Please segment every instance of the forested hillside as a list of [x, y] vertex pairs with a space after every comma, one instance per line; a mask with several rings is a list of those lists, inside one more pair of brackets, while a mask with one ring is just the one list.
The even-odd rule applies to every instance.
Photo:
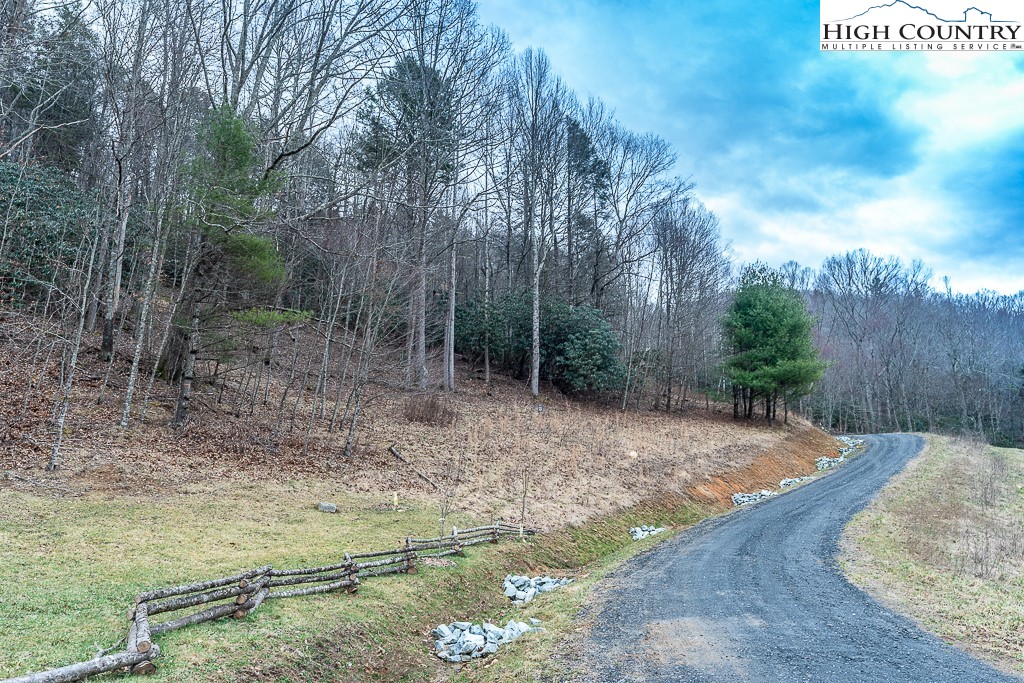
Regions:
[[[5, 0], [0, 25], [0, 337], [3, 349], [5, 448], [43, 444], [56, 467], [85, 354], [101, 363], [89, 377], [90, 397], [115, 409], [117, 426], [160, 421], [181, 430], [206, 409], [261, 416], [263, 447], [275, 450], [284, 434], [329, 430], [349, 456], [368, 400], [384, 391], [458, 389], [457, 357], [470, 364], [488, 386], [493, 372], [509, 375], [535, 396], [545, 387], [624, 408], [681, 411], [689, 405], [732, 400], [739, 348], [721, 326], [741, 282], [715, 215], [701, 204], [690, 169], [656, 133], [630, 131], [597, 99], [576, 94], [541, 51], [513, 52], [500, 28], [482, 25], [468, 0], [335, 0], [190, 3], [177, 0], [103, 0], [87, 4]], [[977, 432], [1002, 444], [1021, 443], [1024, 433], [1024, 297], [935, 291], [926, 268], [858, 251], [828, 259], [817, 272], [787, 263], [771, 280], [802, 295], [827, 371], [760, 388], [748, 396], [800, 411], [828, 428], [858, 432], [894, 429]]]

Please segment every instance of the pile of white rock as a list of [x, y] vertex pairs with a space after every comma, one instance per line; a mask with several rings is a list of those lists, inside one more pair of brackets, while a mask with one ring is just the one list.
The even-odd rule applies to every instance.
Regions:
[[841, 457], [845, 457], [850, 455], [860, 446], [864, 445], [865, 440], [846, 436], [841, 436], [837, 439], [846, 445], [838, 450]]
[[440, 625], [430, 633], [435, 637], [434, 649], [436, 656], [443, 660], [454, 663], [465, 662], [496, 653], [499, 646], [511, 642], [529, 631], [544, 631], [536, 625], [540, 623], [537, 619], [530, 619], [531, 624], [509, 620], [504, 629], [488, 622], [477, 624], [470, 622], [454, 622], [448, 625]]
[[820, 471], [832, 468], [846, 461], [846, 457], [842, 455], [841, 456], [834, 458], [823, 457], [816, 459], [816, 468]]
[[633, 540], [637, 541], [652, 535], [654, 535], [665, 531], [665, 528], [648, 525], [642, 525], [638, 527], [633, 527], [628, 530]]
[[735, 493], [732, 495], [732, 499], [734, 506], [744, 505], [754, 503], [767, 498], [777, 495], [777, 492], [766, 490], [762, 490], [754, 493]]
[[557, 578], [546, 576], [533, 577], [513, 575], [507, 575], [503, 582], [504, 595], [518, 604], [524, 604], [529, 602], [539, 593], [545, 593], [567, 585], [573, 581], [569, 578]]
[[784, 488], [802, 483], [802, 482], [810, 480], [813, 477], [807, 476], [802, 476], [804, 477], [788, 478], [784, 479], [780, 481], [780, 488]]

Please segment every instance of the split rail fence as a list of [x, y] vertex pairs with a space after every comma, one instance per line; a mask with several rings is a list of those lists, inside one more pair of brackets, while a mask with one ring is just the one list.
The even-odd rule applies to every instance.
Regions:
[[[490, 525], [461, 530], [453, 528], [451, 535], [434, 538], [406, 538], [404, 546], [398, 549], [346, 554], [342, 562], [310, 568], [277, 569], [267, 565], [230, 576], [144, 592], [136, 595], [134, 607], [127, 612], [128, 630], [123, 651], [49, 670], [6, 679], [0, 683], [66, 683], [104, 672], [126, 669], [135, 674], [153, 673], [160, 648], [154, 640], [156, 636], [193, 625], [230, 617], [242, 619], [270, 600], [341, 591], [355, 593], [363, 579], [393, 573], [415, 573], [417, 558], [461, 554], [464, 548], [483, 543], [498, 543], [502, 537], [534, 535], [535, 530], [500, 522]], [[173, 619], [156, 622], [151, 618], [163, 614], [188, 610], [203, 607]]]

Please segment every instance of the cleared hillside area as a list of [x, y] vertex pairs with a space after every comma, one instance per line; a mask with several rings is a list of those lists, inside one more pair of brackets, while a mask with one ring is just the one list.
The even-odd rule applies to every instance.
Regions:
[[[168, 426], [173, 400], [158, 381], [145, 422], [118, 427], [122, 395], [116, 366], [106, 389], [101, 386], [107, 369], [95, 347], [86, 351], [65, 426], [60, 468], [54, 473], [44, 473], [53, 437], [49, 423], [58, 377], [33, 377], [31, 367], [10, 366], [0, 373], [0, 390], [7, 399], [0, 403], [0, 469], [14, 473], [4, 485], [41, 493], [168, 494], [213, 481], [235, 482], [251, 488], [260, 482], [313, 480], [337, 486], [339, 491], [379, 495], [384, 502], [411, 497], [427, 500], [448, 499], [450, 508], [482, 517], [519, 521], [525, 506], [526, 523], [546, 529], [585, 519], [645, 500], [662, 492], [694, 491], [703, 498], [725, 502], [733, 491], [778, 481], [778, 477], [745, 472], [758, 457], [779, 448], [794, 436], [822, 435], [811, 448], [832, 449], [833, 441], [797, 419], [787, 426], [733, 421], [728, 407], [698, 402], [684, 412], [624, 411], [595, 403], [575, 402], [553, 392], [532, 401], [521, 383], [497, 378], [488, 393], [483, 382], [468, 366], [459, 366], [459, 390], [444, 395], [407, 393], [386, 385], [369, 385], [349, 457], [344, 456], [345, 433], [329, 430], [330, 402], [324, 420], [309, 420], [315, 409], [312, 387], [293, 403], [274, 400], [243, 411], [233, 409], [231, 397], [244, 389], [231, 380], [197, 387], [194, 415], [181, 431]], [[790, 456], [785, 449], [778, 454], [780, 468]], [[733, 472], [726, 486], [713, 478]], [[268, 395], [282, 395], [284, 388], [274, 386]]]
[[[504, 519], [545, 530], [534, 541], [476, 549], [451, 564], [425, 565], [419, 574], [368, 580], [357, 596], [327, 595], [271, 604], [248, 619], [195, 627], [162, 637], [158, 680], [423, 680], [455, 674], [429, 654], [429, 628], [461, 618], [501, 620], [535, 615], [555, 625], [568, 617], [546, 604], [518, 612], [500, 593], [501, 576], [512, 571], [550, 572], [581, 577], [634, 546], [626, 531], [633, 524], [654, 523], [679, 529], [728, 507], [730, 493], [777, 486], [779, 479], [814, 472], [814, 458], [835, 453], [835, 439], [803, 422], [775, 426], [733, 421], [727, 407], [694, 403], [684, 412], [626, 411], [548, 393], [535, 403], [518, 382], [497, 380], [488, 391], [469, 366], [459, 366], [459, 391], [444, 395], [408, 393], [383, 384], [370, 386], [351, 457], [343, 455], [344, 434], [329, 431], [327, 419], [310, 426], [312, 391], [282, 410], [272, 402], [249, 411], [234, 411], [229, 398], [241, 388], [231, 383], [198, 385], [192, 418], [181, 431], [167, 426], [173, 402], [156, 384], [146, 422], [117, 427], [122, 393], [117, 366], [106, 389], [101, 388], [106, 369], [94, 347], [86, 350], [66, 422], [61, 467], [45, 472], [52, 436], [49, 421], [59, 376], [30, 374], [31, 368], [11, 364], [2, 370], [2, 461], [0, 471], [0, 561], [10, 572], [0, 591], [0, 678], [77, 661], [115, 643], [133, 594], [152, 587], [203, 579], [266, 563], [284, 568], [325, 563], [347, 552], [395, 547], [406, 535], [437, 535], [443, 511], [448, 527]], [[562, 631], [557, 628], [520, 651], [513, 647], [486, 669], [489, 680], [515, 680], [541, 664], [522, 655], [552, 647]], [[324, 500], [338, 504], [339, 514], [320, 514], [315, 505]], [[586, 591], [583, 579], [572, 591]]]

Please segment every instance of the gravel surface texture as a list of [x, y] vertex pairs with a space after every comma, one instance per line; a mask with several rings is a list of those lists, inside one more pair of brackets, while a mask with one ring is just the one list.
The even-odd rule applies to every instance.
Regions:
[[867, 436], [867, 450], [829, 475], [790, 492], [702, 523], [626, 563], [603, 582], [583, 617], [593, 623], [580, 656], [581, 681], [607, 683], [631, 681], [695, 682], [700, 681], [812, 681], [989, 683], [1019, 681], [930, 636], [910, 620], [887, 609], [847, 581], [837, 566], [838, 540], [844, 526], [921, 448], [921, 439], [907, 435]]

